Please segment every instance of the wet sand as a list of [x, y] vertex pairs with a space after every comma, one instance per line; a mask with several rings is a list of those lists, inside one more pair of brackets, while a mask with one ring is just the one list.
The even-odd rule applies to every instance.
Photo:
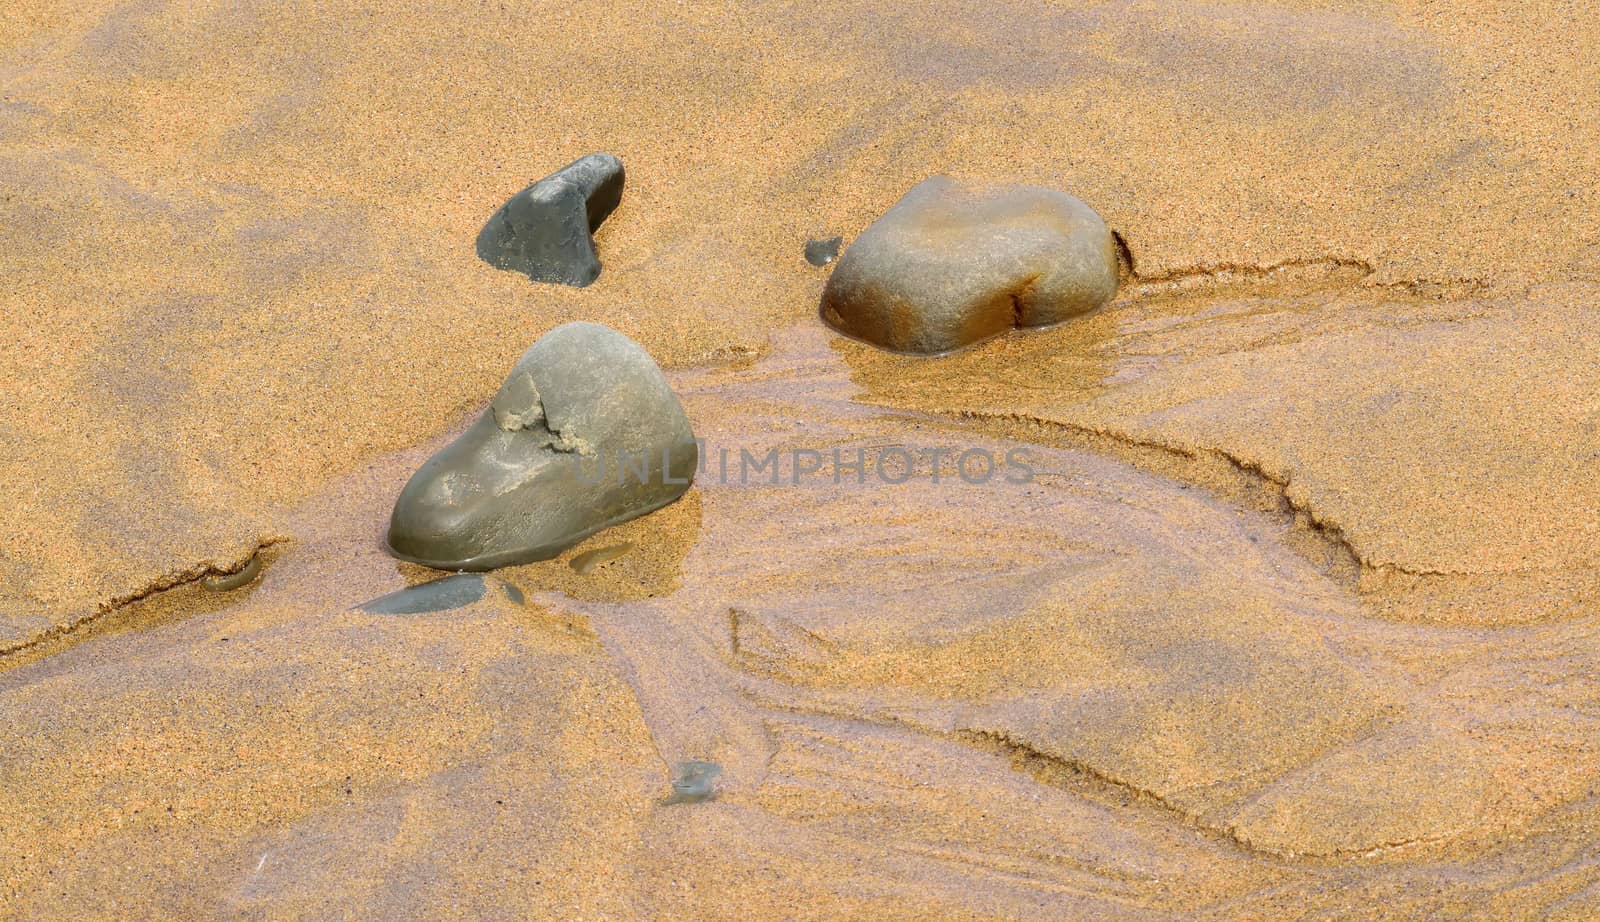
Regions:
[[[577, 4], [516, 7], [321, 4], [315, 14], [241, 3], [29, 3], [0, 26], [0, 372], [0, 509], [0, 917], [1144, 917], [1427, 916], [1587, 918], [1599, 909], [1600, 338], [1596, 190], [1600, 129], [1583, 116], [1600, 90], [1594, 23], [1573, 5], [1168, 4]], [[392, 560], [380, 547], [392, 499], [411, 471], [479, 412], [517, 356], [545, 330], [577, 318], [630, 334], [664, 364], [707, 445], [751, 450], [933, 448], [1028, 452], [1036, 479], [974, 485], [924, 464], [904, 483], [723, 481], [712, 468], [683, 500], [546, 562], [496, 571], [496, 590], [453, 610], [362, 612], [363, 603], [442, 574]], [[807, 239], [856, 235], [915, 182], [935, 172], [1054, 185], [1091, 202], [1129, 244], [1133, 272], [1114, 304], [1094, 317], [931, 360], [888, 355], [831, 334], [815, 318], [826, 270], [803, 259]], [[478, 262], [471, 244], [487, 215], [529, 181], [596, 149], [624, 159], [629, 188], [597, 238], [605, 271], [589, 289], [541, 286]], [[721, 766], [714, 799], [671, 804], [673, 768], [697, 760]], [[265, 545], [263, 577], [235, 593], [206, 593], [197, 578], [238, 567]], [[632, 550], [579, 572], [570, 561], [626, 542]]]

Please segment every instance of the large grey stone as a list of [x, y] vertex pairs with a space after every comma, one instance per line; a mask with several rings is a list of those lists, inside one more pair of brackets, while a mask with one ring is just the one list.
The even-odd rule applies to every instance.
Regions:
[[601, 529], [648, 513], [677, 499], [687, 490], [698, 463], [698, 448], [683, 410], [657, 365], [642, 348], [622, 334], [596, 323], [576, 322], [551, 330], [524, 353], [482, 417], [469, 430], [423, 465], [402, 490], [392, 514], [387, 544], [402, 559], [445, 570], [484, 570], [553, 557]]
[[1063, 192], [1027, 185], [974, 186], [936, 175], [913, 188], [847, 249], [824, 289], [822, 318], [841, 332], [892, 351], [935, 355], [987, 339], [1011, 329], [1052, 324], [1096, 310], [1112, 298], [1118, 284], [1118, 263], [1111, 229], [1088, 205]]
[[497, 268], [523, 272], [535, 281], [587, 286], [597, 278], [602, 268], [591, 236], [621, 201], [624, 182], [623, 164], [617, 157], [607, 154], [589, 154], [514, 195], [491, 217], [478, 236], [476, 246], [479, 257]]

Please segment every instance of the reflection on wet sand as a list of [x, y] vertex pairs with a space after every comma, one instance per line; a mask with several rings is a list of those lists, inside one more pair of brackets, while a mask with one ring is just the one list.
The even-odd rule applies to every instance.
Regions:
[[931, 414], [985, 431], [1111, 454], [1294, 519], [1296, 546], [1360, 587], [1362, 602], [1374, 615], [1404, 621], [1500, 624], [1576, 618], [1600, 602], [1599, 457], [1592, 451], [1600, 418], [1591, 395], [1600, 390], [1600, 366], [1588, 359], [1600, 345], [1600, 326], [1572, 306], [1585, 295], [1572, 287], [1548, 286], [1521, 298], [1476, 294], [1474, 289], [1371, 289], [1345, 267], [1334, 264], [1171, 291], [1167, 285], [1135, 286], [1093, 329], [1055, 330], [986, 345], [951, 358], [911, 365], [841, 341], [839, 346], [868, 402]]
[[[794, 328], [760, 362], [676, 374], [674, 385], [706, 441], [757, 452], [893, 445], [944, 458], [901, 482], [822, 471], [805, 478], [703, 479], [680, 504], [590, 538], [569, 559], [629, 543], [635, 550], [585, 575], [561, 559], [496, 572], [527, 599], [496, 593], [464, 607], [396, 618], [327, 606], [328, 577], [361, 573], [350, 606], [398, 578], [378, 545], [388, 487], [428, 446], [376, 465], [296, 513], [294, 552], [274, 566], [272, 591], [144, 633], [107, 637], [0, 675], [0, 716], [19, 729], [3, 804], [52, 855], [71, 837], [86, 863], [49, 866], [68, 878], [174, 848], [185, 827], [165, 821], [206, 801], [208, 861], [149, 877], [191, 906], [316, 905], [324, 886], [312, 867], [360, 865], [373, 877], [344, 903], [381, 907], [399, 880], [417, 873], [473, 873], [553, 815], [584, 825], [546, 830], [537, 881], [564, 874], [541, 906], [620, 898], [635, 912], [694, 911], [700, 898], [662, 889], [672, 879], [730, 898], [798, 899], [854, 912], [888, 901], [926, 913], [1159, 912], [1212, 910], [1225, 918], [1396, 892], [1427, 879], [1448, 904], [1487, 905], [1517, 887], [1570, 892], [1591, 872], [1552, 863], [1593, 846], [1595, 634], [1588, 622], [1548, 621], [1499, 628], [1406, 623], [1377, 616], [1358, 583], [1297, 546], [1294, 515], [1242, 504], [1190, 477], [1050, 439], [1029, 441], [944, 412], [969, 387], [997, 388], [982, 349], [947, 358], [896, 388], [875, 377], [882, 361], [814, 327]], [[1181, 319], [1132, 302], [1097, 317], [1098, 326], [1013, 337], [984, 349], [1031, 349], [1057, 363], [1041, 383], [1092, 402], [1159, 371], [1143, 344]], [[191, 698], [164, 716], [161, 738], [183, 756], [158, 763], [133, 751], [111, 764], [87, 754], [126, 750], [121, 723], [180, 676]], [[971, 449], [1026, 452], [1032, 482], [965, 481], [949, 460]], [[61, 822], [102, 810], [135, 811], [115, 836]], [[92, 680], [97, 708], [67, 718], [31, 705], [74, 698]], [[660, 786], [675, 777], [692, 787], [693, 812], [663, 808]], [[439, 865], [417, 838], [476, 845]], [[110, 802], [83, 783], [91, 771], [126, 795]], [[600, 896], [584, 883], [600, 866], [618, 895]], [[273, 813], [251, 813], [264, 783], [278, 792]], [[929, 396], [931, 412], [882, 406]], [[359, 710], [331, 703], [360, 686]], [[1316, 320], [1287, 304], [1285, 324]], [[407, 583], [428, 573], [402, 564]]]

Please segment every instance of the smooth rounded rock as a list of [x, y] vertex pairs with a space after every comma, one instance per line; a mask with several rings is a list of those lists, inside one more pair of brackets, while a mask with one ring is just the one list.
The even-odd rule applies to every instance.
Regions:
[[590, 154], [527, 187], [499, 208], [480, 232], [476, 244], [478, 256], [494, 267], [526, 273], [532, 280], [582, 287], [594, 282], [602, 267], [591, 235], [620, 203], [624, 184], [623, 164], [611, 154]]
[[685, 413], [653, 359], [631, 339], [602, 325], [578, 321], [551, 330], [524, 353], [484, 414], [469, 430], [423, 465], [402, 490], [391, 516], [387, 545], [401, 559], [444, 570], [478, 570], [548, 559], [606, 527], [646, 514], [679, 498], [691, 483], [700, 456]]
[[823, 320], [847, 335], [896, 352], [934, 355], [971, 345], [1017, 327], [1045, 326], [1092, 312], [1109, 301], [1118, 287], [1118, 261], [1112, 232], [1100, 216], [1080, 200], [1059, 191], [1027, 185], [977, 186], [936, 175], [913, 188], [845, 251], [824, 290], [821, 308]]

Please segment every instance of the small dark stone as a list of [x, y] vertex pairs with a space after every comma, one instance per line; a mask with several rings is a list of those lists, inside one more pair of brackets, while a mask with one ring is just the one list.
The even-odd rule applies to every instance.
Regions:
[[805, 247], [805, 258], [812, 266], [821, 267], [830, 264], [837, 258], [844, 238], [835, 236], [831, 238], [809, 240]]
[[617, 157], [607, 154], [591, 154], [534, 183], [512, 197], [489, 219], [476, 240], [478, 257], [497, 268], [522, 272], [535, 281], [585, 287], [597, 278], [602, 268], [591, 236], [621, 201], [624, 183], [623, 165]]
[[485, 593], [485, 579], [479, 574], [458, 574], [392, 592], [357, 606], [359, 610], [371, 614], [417, 614], [444, 611], [463, 607], [479, 601]]

